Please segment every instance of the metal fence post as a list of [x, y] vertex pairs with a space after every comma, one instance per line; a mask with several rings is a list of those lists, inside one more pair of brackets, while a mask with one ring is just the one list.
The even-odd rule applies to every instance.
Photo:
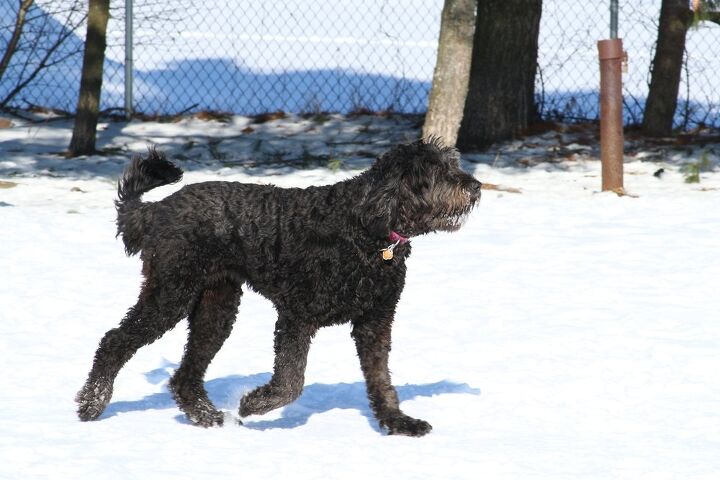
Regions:
[[617, 38], [618, 28], [618, 0], [610, 0], [610, 7], [611, 18], [610, 23], [610, 31], [611, 39], [598, 41], [598, 50], [600, 62], [600, 147], [602, 170], [602, 190], [622, 193], [623, 187], [623, 159], [624, 153], [622, 78], [623, 46], [621, 39]]
[[614, 39], [618, 38], [618, 20], [619, 0], [610, 0], [610, 38]]
[[133, 25], [133, 0], [125, 0], [125, 43], [124, 47], [125, 51], [124, 80], [124, 105], [125, 115], [127, 119], [131, 119], [133, 112]]

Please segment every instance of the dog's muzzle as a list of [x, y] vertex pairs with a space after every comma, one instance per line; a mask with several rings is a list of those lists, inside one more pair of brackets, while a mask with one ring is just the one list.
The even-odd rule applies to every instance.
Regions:
[[474, 179], [472, 179], [470, 183], [465, 187], [465, 191], [466, 191], [469, 197], [470, 202], [473, 203], [480, 199], [481, 195], [482, 183]]
[[481, 196], [481, 190], [482, 186], [481, 182], [477, 181], [475, 181], [472, 185], [470, 189], [472, 195], [478, 198]]

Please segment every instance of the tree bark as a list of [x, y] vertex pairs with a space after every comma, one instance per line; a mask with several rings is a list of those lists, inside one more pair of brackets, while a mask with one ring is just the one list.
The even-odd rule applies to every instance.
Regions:
[[423, 129], [423, 138], [434, 136], [440, 137], [447, 146], [455, 146], [462, 117], [468, 88], [475, 21], [476, 0], [445, 0], [442, 14], [437, 57], [429, 99], [429, 104]]
[[648, 136], [671, 136], [682, 70], [682, 65], [685, 48], [686, 34], [692, 19], [692, 13], [686, 0], [662, 0], [656, 52], [653, 62], [651, 80], [643, 117], [642, 132]]
[[106, 45], [106, 32], [109, 15], [109, 0], [89, 0], [88, 20], [78, 103], [72, 138], [69, 147], [70, 154], [75, 156], [95, 153], [96, 134], [103, 74], [103, 67]]
[[543, 0], [478, 0], [469, 88], [457, 145], [463, 150], [481, 149], [494, 142], [512, 137], [525, 128], [536, 115], [534, 100], [539, 28]]

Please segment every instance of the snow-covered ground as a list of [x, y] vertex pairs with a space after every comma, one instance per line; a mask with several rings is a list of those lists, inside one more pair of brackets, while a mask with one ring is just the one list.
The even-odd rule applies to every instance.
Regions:
[[[716, 145], [643, 146], [628, 140], [625, 187], [638, 198], [598, 192], [601, 173], [592, 132], [560, 127], [465, 158], [465, 167], [485, 183], [521, 189], [522, 194], [489, 189], [462, 231], [414, 239], [407, 285], [397, 313], [391, 367], [406, 412], [433, 423], [433, 433], [421, 439], [383, 436], [369, 410], [363, 380], [347, 326], [321, 330], [310, 353], [305, 392], [295, 404], [236, 426], [204, 430], [187, 424], [167, 392], [166, 383], [181, 356], [185, 334], [183, 325], [138, 353], [119, 374], [112, 402], [98, 422], [78, 422], [73, 397], [84, 381], [100, 336], [118, 323], [139, 292], [140, 260], [125, 257], [114, 227], [115, 181], [130, 151], [139, 152], [151, 141], [168, 150], [187, 171], [183, 184], [212, 179], [304, 186], [332, 182], [354, 175], [389, 144], [418, 135], [413, 118], [288, 118], [259, 123], [237, 116], [221, 122], [186, 119], [176, 123], [103, 123], [99, 142], [107, 155], [67, 161], [56, 154], [67, 147], [71, 126], [63, 121], [32, 124], [15, 119], [11, 128], [0, 129], [0, 476], [3, 480], [100, 478], [105, 479], [315, 478], [482, 479], [714, 479], [720, 470], [720, 240], [720, 175]], [[268, 380], [272, 365], [273, 308], [266, 300], [250, 292], [244, 296], [235, 330], [207, 372], [207, 387], [215, 403], [234, 417], [242, 393]], [[685, 183], [685, 167], [708, 160], [698, 184]], [[152, 191], [148, 200], [161, 198], [182, 185]]]

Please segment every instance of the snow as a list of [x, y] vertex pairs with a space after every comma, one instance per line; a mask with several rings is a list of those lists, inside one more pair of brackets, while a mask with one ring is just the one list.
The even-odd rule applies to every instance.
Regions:
[[[465, 167], [485, 183], [521, 189], [522, 193], [486, 189], [480, 205], [460, 232], [415, 238], [406, 287], [396, 316], [391, 366], [405, 412], [431, 422], [434, 431], [420, 439], [382, 435], [370, 412], [356, 355], [346, 325], [320, 331], [310, 352], [305, 391], [298, 401], [276, 412], [209, 430], [189, 426], [171, 399], [165, 384], [181, 357], [185, 337], [184, 324], [138, 353], [119, 374], [112, 402], [98, 422], [81, 423], [75, 415], [74, 395], [84, 382], [101, 335], [117, 324], [136, 297], [140, 281], [140, 260], [125, 257], [114, 227], [115, 181], [130, 154], [157, 142], [188, 171], [182, 184], [155, 190], [146, 199], [159, 199], [187, 183], [215, 179], [302, 186], [334, 182], [357, 173], [390, 144], [418, 136], [417, 122], [408, 117], [288, 118], [259, 123], [242, 116], [221, 122], [187, 118], [175, 123], [141, 122], [102, 124], [99, 145], [107, 154], [72, 160], [56, 155], [67, 147], [71, 125], [62, 119], [35, 123], [12, 119], [15, 126], [0, 130], [0, 359], [0, 479], [101, 479], [254, 478], [551, 479], [570, 478], [714, 479], [720, 469], [720, 430], [718, 368], [720, 364], [720, 247], [720, 175], [717, 144], [659, 145], [628, 138], [624, 187], [638, 198], [599, 192], [600, 168], [592, 132], [561, 127], [463, 158]], [[206, 384], [212, 400], [233, 420], [241, 394], [268, 380], [271, 371], [274, 311], [267, 300], [247, 291], [233, 333], [208, 370]], [[685, 184], [683, 168], [704, 156], [711, 161], [699, 184]]]

